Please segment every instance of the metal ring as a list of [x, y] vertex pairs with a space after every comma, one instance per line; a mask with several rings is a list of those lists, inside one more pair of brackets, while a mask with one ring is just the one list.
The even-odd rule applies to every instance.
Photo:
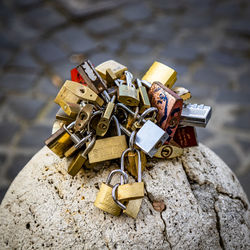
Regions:
[[91, 131], [90, 128], [90, 124], [93, 118], [98, 115], [103, 113], [103, 111], [99, 110], [95, 112], [94, 112], [92, 116], [89, 120], [87, 127], [89, 132]]
[[133, 131], [131, 134], [130, 138], [129, 139], [129, 148], [133, 149], [134, 151], [134, 145], [135, 141], [136, 131]]
[[120, 184], [119, 185], [118, 183], [114, 185], [112, 191], [112, 197], [114, 201], [121, 209], [126, 210], [126, 206], [119, 201], [117, 200], [116, 196], [116, 192]]

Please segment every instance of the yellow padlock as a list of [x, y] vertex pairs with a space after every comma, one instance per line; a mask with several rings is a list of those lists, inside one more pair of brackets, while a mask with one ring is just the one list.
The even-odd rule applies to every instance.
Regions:
[[177, 79], [177, 72], [173, 69], [159, 62], [155, 61], [151, 66], [142, 79], [143, 80], [150, 82], [151, 84], [156, 81], [157, 81], [169, 88], [172, 88]]

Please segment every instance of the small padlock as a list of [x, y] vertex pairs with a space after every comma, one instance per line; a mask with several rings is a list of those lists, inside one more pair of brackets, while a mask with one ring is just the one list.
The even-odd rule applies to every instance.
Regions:
[[81, 83], [85, 85], [87, 84], [85, 83], [84, 80], [79, 73], [77, 69], [78, 68], [73, 68], [71, 71], [71, 80], [76, 82]]
[[[170, 159], [181, 156], [183, 153], [183, 148], [175, 142], [172, 139], [169, 144], [163, 145], [160, 147], [154, 156], [154, 157], [159, 158]], [[176, 134], [175, 135], [176, 137]]]
[[167, 141], [168, 142], [172, 139], [177, 128], [180, 120], [182, 110], [183, 100], [182, 98], [181, 98], [174, 92], [159, 82], [154, 82], [152, 85], [143, 81], [141, 82], [146, 85], [150, 88], [148, 92], [151, 103], [152, 106], [158, 108], [157, 123], [163, 130], [165, 130], [169, 137]]
[[118, 101], [125, 104], [125, 105], [132, 106], [138, 106], [140, 101], [139, 94], [139, 92], [132, 83], [133, 76], [130, 72], [126, 71], [124, 73], [126, 77], [126, 84], [123, 84], [121, 81], [118, 88]]
[[120, 78], [124, 72], [125, 71], [127, 70], [127, 67], [113, 60], [109, 60], [102, 63], [95, 68], [98, 73], [100, 74], [102, 78], [106, 80], [106, 73], [108, 69], [111, 69], [114, 74], [115, 74], [117, 78]]
[[110, 102], [108, 102], [107, 106], [100, 120], [97, 125], [96, 134], [99, 136], [104, 136], [108, 130], [109, 128], [110, 118], [111, 120], [112, 115], [115, 105], [115, 96], [113, 96]]
[[92, 149], [96, 141], [96, 136], [93, 136], [93, 137], [90, 143], [87, 145], [85, 150], [81, 152], [73, 159], [68, 168], [68, 173], [72, 176], [74, 177], [80, 170], [84, 164], [87, 160], [88, 159], [87, 156], [88, 154]]
[[130, 148], [128, 148], [122, 153], [121, 160], [121, 170], [124, 171], [124, 167], [125, 155], [130, 151], [134, 151], [137, 153], [138, 159], [138, 181], [134, 183], [130, 183], [124, 184], [121, 182], [121, 186], [120, 184], [117, 191], [117, 200], [120, 201], [127, 201], [142, 198], [144, 197], [144, 182], [142, 182], [142, 176], [141, 161], [140, 154], [139, 150]]
[[74, 118], [73, 118], [69, 116], [64, 112], [62, 108], [60, 108], [56, 114], [56, 119], [62, 121], [64, 121], [66, 125], [67, 125], [74, 121]]
[[79, 132], [84, 129], [87, 125], [94, 110], [94, 106], [91, 104], [86, 104], [82, 102], [81, 104], [81, 108], [76, 118], [76, 121], [74, 127], [75, 132]]
[[117, 78], [118, 78], [112, 70], [113, 69], [109, 68], [106, 70], [106, 79], [108, 86], [112, 86]]
[[162, 83], [164, 85], [169, 88], [172, 88], [177, 79], [177, 72], [173, 69], [159, 62], [155, 61], [151, 66], [144, 76], [143, 76], [142, 80], [145, 80], [151, 83], [151, 84], [156, 81], [158, 81]]
[[173, 91], [185, 101], [191, 98], [191, 94], [189, 90], [183, 87], [175, 87], [171, 89], [173, 90], [171, 91]]
[[84, 81], [88, 86], [91, 89], [97, 94], [99, 94], [103, 92], [103, 91], [107, 89], [107, 87], [104, 81], [98, 73], [90, 61], [91, 60], [85, 60], [81, 65], [77, 66], [77, 69]]
[[151, 106], [147, 91], [146, 87], [142, 85], [141, 81], [137, 78], [137, 84], [140, 96], [141, 101], [140, 110], [139, 112], [142, 113]]
[[186, 127], [178, 127], [175, 134], [174, 139], [175, 142], [179, 144], [182, 148], [198, 146], [197, 138], [196, 133], [196, 131], [194, 127], [188, 126], [184, 126]]
[[104, 103], [103, 99], [100, 97], [92, 90], [87, 86], [85, 86], [76, 82], [67, 80], [62, 87], [59, 92], [54, 101], [59, 105], [60, 105], [65, 112], [66, 112], [63, 106], [65, 103], [69, 103], [80, 104], [83, 100], [102, 106]]
[[112, 197], [112, 191], [113, 187], [110, 183], [114, 174], [119, 173], [123, 176], [124, 183], [127, 183], [128, 181], [128, 176], [125, 172], [120, 169], [115, 169], [117, 170], [113, 170], [109, 175], [106, 181], [106, 183], [102, 183], [99, 191], [95, 200], [94, 205], [98, 208], [115, 216], [116, 216], [120, 215], [121, 211], [121, 209], [114, 201]]
[[116, 159], [121, 157], [122, 153], [126, 148], [127, 150], [127, 144], [125, 135], [121, 135], [121, 132], [120, 125], [116, 117], [113, 115], [111, 119], [111, 120], [115, 122], [117, 132], [117, 136], [114, 136], [96, 140], [95, 146], [94, 147], [88, 155], [90, 164], [98, 162], [103, 162], [101, 161]]

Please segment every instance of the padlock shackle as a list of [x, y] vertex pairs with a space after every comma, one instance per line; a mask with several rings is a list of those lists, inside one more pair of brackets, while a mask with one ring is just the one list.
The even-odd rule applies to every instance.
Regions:
[[127, 71], [124, 72], [126, 78], [127, 86], [132, 86], [133, 76], [131, 72]]
[[116, 126], [117, 136], [121, 136], [121, 129], [120, 124], [116, 116], [114, 115], [112, 115], [111, 120], [113, 120]]
[[86, 158], [88, 153], [92, 150], [95, 144], [96, 140], [96, 135], [94, 135], [91, 141], [84, 151], [83, 150], [82, 156]]
[[116, 196], [117, 190], [120, 185], [119, 183], [118, 183], [114, 185], [112, 189], [112, 197], [114, 201], [121, 209], [126, 210], [126, 206], [119, 201], [118, 201]]
[[122, 175], [123, 179], [124, 182], [127, 183], [128, 183], [128, 176], [126, 172], [121, 170], [122, 169], [116, 169], [112, 171], [111, 171], [107, 178], [106, 183], [108, 185], [109, 185], [112, 179], [115, 174], [120, 173]]
[[145, 87], [150, 88], [151, 88], [152, 84], [149, 82], [145, 80], [141, 80], [141, 82]]
[[139, 124], [142, 123], [146, 116], [151, 113], [156, 112], [158, 113], [158, 109], [155, 107], [151, 107], [147, 109], [140, 115], [140, 117], [138, 121]]
[[95, 112], [94, 112], [92, 116], [89, 120], [87, 127], [88, 131], [92, 130], [90, 128], [90, 126], [91, 122], [95, 116], [99, 115], [103, 113], [103, 111], [99, 110]]

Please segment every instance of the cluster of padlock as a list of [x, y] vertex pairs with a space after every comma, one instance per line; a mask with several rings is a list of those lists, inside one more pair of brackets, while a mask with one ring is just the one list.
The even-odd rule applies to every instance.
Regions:
[[[144, 184], [142, 180], [142, 173], [146, 167], [147, 156], [152, 157], [169, 159], [182, 155], [184, 147], [197, 146], [195, 126], [205, 127], [211, 117], [211, 107], [200, 104], [192, 104], [185, 102], [192, 97], [190, 92], [182, 87], [172, 87], [178, 78], [175, 70], [159, 62], [154, 62], [142, 79], [134, 79], [132, 74], [128, 71], [127, 67], [111, 59], [95, 67], [87, 60], [71, 71], [71, 80], [66, 81], [55, 98], [55, 102], [60, 106], [54, 126], [54, 133], [44, 142], [52, 151], [60, 157], [73, 157], [67, 171], [70, 175], [75, 176], [82, 167], [92, 168], [94, 164], [108, 160], [121, 159], [120, 169], [113, 170], [108, 177], [106, 183], [102, 183], [95, 202], [95, 206], [113, 215], [118, 215], [122, 212], [136, 219], [144, 194]], [[122, 175], [120, 182], [115, 185], [109, 184], [114, 174]], [[128, 175], [124, 167], [138, 182], [128, 183]]]

